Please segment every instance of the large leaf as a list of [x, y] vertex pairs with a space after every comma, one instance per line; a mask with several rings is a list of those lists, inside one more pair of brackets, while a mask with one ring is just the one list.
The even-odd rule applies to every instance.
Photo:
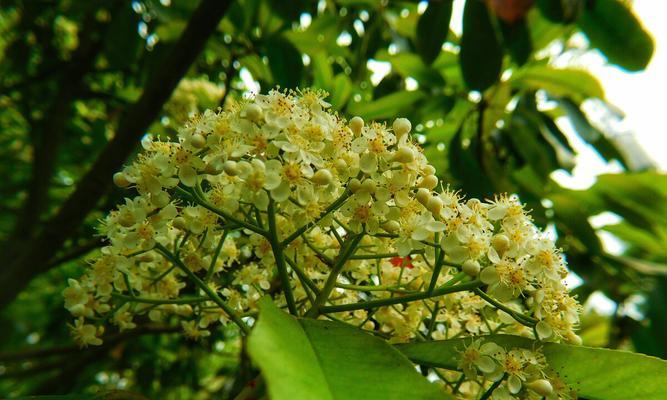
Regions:
[[418, 374], [410, 362], [402, 355], [382, 340], [347, 325], [334, 322], [294, 318], [276, 308], [268, 297], [261, 301], [259, 319], [248, 340], [248, 352], [265, 377], [271, 400], [354, 399], [402, 400], [407, 398], [414, 399], [442, 399], [450, 397]]
[[483, 1], [467, 1], [464, 10], [462, 39], [461, 37], [460, 65], [465, 84], [472, 90], [483, 91], [495, 83], [499, 79], [502, 66], [503, 52], [493, 27], [487, 7]]
[[[645, 355], [623, 351], [552, 343], [541, 343], [517, 336], [507, 335], [491, 335], [484, 337], [507, 349], [518, 347], [530, 349], [542, 348], [549, 366], [569, 385], [576, 390], [579, 396], [589, 399], [622, 400], [629, 399], [656, 400], [665, 399], [664, 379], [667, 374], [667, 361]], [[472, 339], [454, 339], [445, 341], [426, 342], [398, 345], [397, 348], [416, 363], [450, 369], [457, 369], [460, 352]]]
[[452, 0], [444, 0], [442, 1], [434, 1], [430, 2], [426, 10], [417, 23], [417, 31], [416, 44], [417, 50], [422, 59], [426, 64], [430, 64], [436, 59], [447, 36], [449, 29], [449, 24], [452, 12]]
[[420, 91], [400, 91], [383, 97], [371, 102], [366, 102], [350, 103], [348, 107], [348, 113], [360, 116], [365, 119], [384, 119], [399, 116], [400, 111], [407, 109], [419, 100], [425, 97], [424, 93]]
[[530, 89], [534, 90], [543, 89], [553, 96], [567, 96], [579, 101], [591, 97], [600, 98], [604, 98], [604, 91], [598, 80], [586, 71], [578, 69], [559, 69], [544, 65], [534, 65], [536, 66], [526, 67], [519, 70], [512, 76], [511, 81], [514, 86], [523, 89]]
[[503, 39], [503, 44], [516, 64], [523, 65], [528, 60], [533, 49], [532, 41], [526, 19], [524, 18], [511, 23], [500, 20], [498, 20]]
[[583, 14], [578, 21], [578, 25], [588, 38], [592, 46], [599, 49], [606, 57], [609, 62], [620, 66], [631, 71], [643, 70], [648, 65], [654, 50], [654, 43], [647, 31], [643, 28], [640, 22], [623, 1], [614, 0], [588, 1]]
[[269, 60], [269, 65], [275, 83], [281, 86], [289, 88], [295, 88], [299, 85], [302, 76], [303, 64], [301, 55], [291, 42], [282, 37], [278, 36], [267, 41], [266, 46], [266, 54]]

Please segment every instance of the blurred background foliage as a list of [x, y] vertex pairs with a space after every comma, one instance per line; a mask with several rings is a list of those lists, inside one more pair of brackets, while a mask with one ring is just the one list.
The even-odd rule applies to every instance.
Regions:
[[[228, 398], [239, 392], [237, 377], [250, 371], [240, 338], [223, 329], [200, 343], [184, 341], [174, 326], [145, 324], [131, 332], [106, 332], [105, 346], [80, 350], [70, 341], [61, 296], [67, 277], [78, 276], [86, 265], [86, 258], [102, 245], [95, 235], [97, 220], [127, 194], [110, 186], [111, 172], [118, 170], [144, 133], [169, 136], [194, 112], [225, 106], [253, 91], [314, 86], [330, 92], [329, 102], [342, 116], [382, 120], [403, 116], [412, 120], [416, 136], [444, 181], [471, 196], [489, 197], [498, 192], [516, 193], [529, 206], [538, 225], [554, 233], [572, 269], [581, 280], [574, 290], [584, 304], [594, 292], [612, 299], [615, 309], [607, 316], [588, 308], [580, 332], [586, 345], [631, 349], [667, 359], [667, 246], [667, 176], [661, 174], [629, 135], [619, 135], [612, 127], [624, 115], [605, 100], [604, 90], [594, 76], [567, 63], [575, 55], [597, 49], [609, 62], [632, 72], [645, 68], [653, 53], [653, 41], [624, 0], [466, 0], [461, 21], [452, 18], [453, 1], [322, 0], [318, 1], [240, 0], [233, 1], [145, 0], [129, 1], [1, 0], [0, 19], [0, 236], [3, 264], [0, 269], [0, 395], [83, 393], [104, 389], [124, 389], [152, 398]], [[594, 186], [582, 191], [563, 188], [552, 177], [554, 171], [572, 171], [577, 162], [573, 136], [590, 145], [605, 161], [619, 164], [623, 172], [599, 176]], [[604, 238], [612, 235], [623, 243], [622, 253], [608, 251]], [[611, 213], [613, 224], [592, 224], [593, 217]], [[209, 32], [197, 32], [206, 16], [213, 21]], [[188, 44], [197, 41], [204, 49], [188, 56]]]

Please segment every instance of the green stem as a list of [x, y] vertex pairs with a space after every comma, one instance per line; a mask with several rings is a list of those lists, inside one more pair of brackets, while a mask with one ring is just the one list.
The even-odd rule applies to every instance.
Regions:
[[229, 221], [239, 226], [259, 234], [263, 236], [267, 236], [267, 232], [260, 228], [252, 224], [250, 224], [242, 220], [236, 218], [222, 210], [215, 207], [206, 201], [205, 196], [200, 187], [197, 187], [192, 193], [186, 190], [177, 186], [176, 189], [192, 198], [194, 202]]
[[111, 296], [116, 299], [123, 300], [129, 302], [152, 304], [160, 305], [165, 304], [188, 304], [204, 302], [211, 300], [207, 297], [190, 297], [175, 299], [162, 299], [152, 298], [134, 297], [121, 294], [117, 293], [112, 293]]
[[334, 264], [322, 290], [316, 298], [315, 303], [307, 312], [305, 316], [310, 318], [317, 316], [320, 311], [320, 309], [324, 304], [335, 287], [337, 279], [345, 264], [353, 254], [364, 235], [364, 233], [360, 233], [351, 238]]
[[[377, 259], [383, 259], [387, 258], [402, 257], [397, 253], [378, 253], [376, 254], [362, 254], [354, 255], [349, 258], [352, 260], [356, 260]], [[425, 250], [416, 250], [408, 254], [409, 255], [419, 254], [423, 254]]]
[[292, 260], [288, 257], [284, 257], [286, 261], [295, 272], [300, 279], [301, 279], [303, 284], [309, 288], [317, 295], [320, 292], [316, 285], [298, 265]]
[[280, 243], [284, 247], [289, 244], [301, 235], [319, 223], [323, 219], [332, 212], [336, 210], [350, 197], [351, 194], [347, 189], [331, 204], [314, 220], [302, 226], [295, 231]]
[[444, 251], [440, 251], [437, 257], [436, 262], [428, 289], [428, 293], [432, 293], [436, 286], [437, 282], [438, 279], [443, 266], [444, 256]]
[[491, 396], [497, 387], [498, 388], [506, 376], [508, 374], [504, 374], [502, 378], [492, 384], [486, 392], [480, 398], [480, 400], [488, 400]]
[[241, 319], [230, 306], [225, 303], [224, 300], [192, 271], [178, 258], [173, 255], [169, 250], [159, 243], [156, 243], [155, 247], [164, 257], [175, 265], [191, 279], [201, 290], [205, 292], [212, 301], [216, 303], [245, 334], [249, 334], [249, 328]]
[[389, 291], [401, 293], [409, 293], [411, 294], [415, 292], [408, 292], [410, 291], [401, 290], [399, 285], [363, 285], [345, 284], [337, 283], [335, 286], [339, 288], [358, 291]]
[[529, 327], [533, 327], [538, 321], [535, 319], [517, 312], [499, 302], [491, 297], [479, 288], [475, 289], [475, 294], [481, 297], [489, 303], [495, 307], [509, 314], [518, 322]]
[[472, 281], [453, 286], [447, 286], [447, 283], [441, 287], [436, 289], [430, 294], [427, 292], [421, 292], [404, 296], [381, 299], [364, 302], [349, 304], [329, 306], [321, 307], [320, 311], [323, 313], [333, 313], [347, 311], [352, 311], [362, 309], [367, 309], [390, 305], [406, 303], [440, 296], [456, 292], [473, 290], [484, 284], [478, 280]]
[[229, 231], [225, 230], [222, 235], [216, 247], [214, 255], [209, 265], [204, 281], [206, 282], [210, 280], [212, 276], [214, 271], [215, 265], [219, 256], [224, 243], [229, 232]]
[[285, 296], [287, 304], [290, 314], [294, 315], [298, 315], [296, 304], [292, 290], [285, 260], [285, 256], [283, 251], [284, 247], [281, 243], [278, 237], [276, 222], [275, 204], [273, 199], [269, 197], [268, 213], [267, 214], [269, 229], [267, 239], [269, 240], [274, 256], [279, 276]]

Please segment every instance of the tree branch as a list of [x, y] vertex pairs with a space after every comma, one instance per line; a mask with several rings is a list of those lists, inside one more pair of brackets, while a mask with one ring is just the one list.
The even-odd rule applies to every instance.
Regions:
[[215, 31], [232, 0], [203, 0], [193, 14], [186, 28], [171, 52], [146, 87], [142, 95], [130, 110], [121, 117], [117, 134], [107, 145], [90, 169], [78, 184], [76, 190], [64, 203], [57, 214], [47, 223], [42, 233], [29, 243], [21, 254], [8, 264], [0, 274], [0, 282], [11, 282], [0, 294], [0, 309], [10, 303], [29, 282], [32, 278], [48, 269], [48, 262], [63, 244], [66, 239], [72, 235], [111, 185], [111, 175], [119, 169], [135, 148], [141, 137], [158, 114], [178, 83], [203, 49], [208, 37]]

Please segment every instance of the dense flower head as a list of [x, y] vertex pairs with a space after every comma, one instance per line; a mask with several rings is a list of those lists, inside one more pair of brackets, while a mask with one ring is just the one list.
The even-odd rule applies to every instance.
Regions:
[[108, 321], [121, 329], [131, 329], [139, 319], [178, 320], [188, 338], [205, 338], [212, 327], [232, 321], [251, 325], [259, 298], [268, 295], [297, 314], [333, 318], [370, 330], [393, 341], [407, 341], [416, 337], [438, 339], [502, 332], [534, 337], [542, 340], [578, 342], [575, 332], [580, 307], [562, 283], [567, 273], [565, 261], [551, 239], [536, 227], [516, 196], [500, 195], [489, 201], [470, 199], [440, 183], [418, 144], [410, 137], [411, 123], [402, 117], [389, 126], [355, 117], [348, 121], [330, 111], [323, 92], [310, 90], [282, 92], [275, 90], [220, 110], [196, 115], [179, 129], [177, 141], [146, 137], [142, 142], [143, 154], [113, 177], [118, 186], [130, 188], [136, 193], [105, 218], [100, 231], [108, 242], [80, 280], [71, 280], [64, 293], [68, 310], [77, 318], [77, 338], [84, 344], [98, 344], [95, 328]]

